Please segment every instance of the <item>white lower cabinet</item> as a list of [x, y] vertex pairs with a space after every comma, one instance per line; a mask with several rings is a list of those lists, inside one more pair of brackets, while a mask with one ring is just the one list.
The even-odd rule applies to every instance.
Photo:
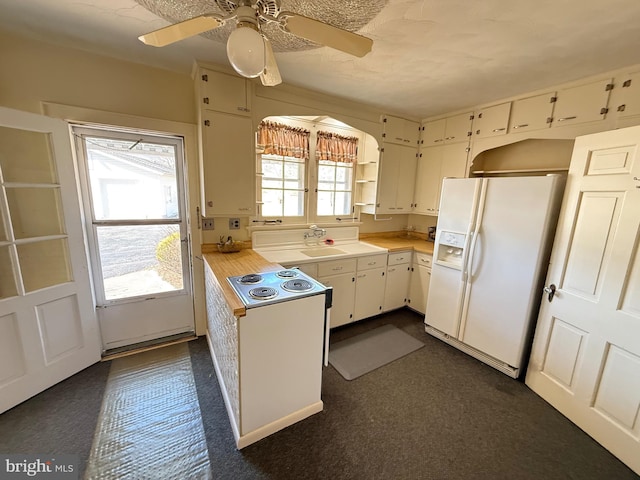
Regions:
[[387, 254], [383, 254], [371, 255], [358, 258], [357, 263], [356, 286], [354, 312], [354, 321], [359, 320], [377, 315], [382, 312], [382, 304], [385, 293]]
[[373, 269], [358, 272], [356, 276], [356, 281], [354, 315], [354, 321], [374, 316], [382, 313], [382, 303], [385, 291], [385, 267], [381, 267]]
[[318, 279], [323, 285], [333, 288], [333, 295], [331, 313], [331, 328], [343, 325], [354, 321], [353, 314], [356, 288], [355, 277], [355, 273], [345, 274], [327, 277], [319, 277]]
[[412, 254], [410, 250], [405, 252], [389, 253], [386, 274], [386, 283], [383, 304], [383, 312], [401, 308], [407, 304], [411, 270], [411, 262]]
[[317, 272], [317, 279], [326, 286], [332, 287], [333, 291], [331, 314], [331, 328], [343, 325], [354, 321], [354, 307], [356, 288], [356, 269], [357, 263], [356, 259], [342, 259], [322, 262], [318, 263]]
[[408, 306], [412, 309], [425, 315], [431, 275], [432, 256], [427, 254], [419, 253], [415, 253], [411, 269], [409, 292], [409, 299]]

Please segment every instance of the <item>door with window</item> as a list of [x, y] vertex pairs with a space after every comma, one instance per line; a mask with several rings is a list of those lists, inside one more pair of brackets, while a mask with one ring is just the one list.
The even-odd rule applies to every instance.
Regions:
[[104, 348], [107, 352], [117, 349], [143, 345], [193, 333], [195, 329], [189, 255], [189, 241], [185, 201], [182, 138], [85, 127], [74, 127], [82, 184], [97, 311]]
[[100, 337], [92, 300], [88, 268], [68, 125], [62, 121], [43, 116], [0, 107], [0, 413], [10, 408], [100, 360]]

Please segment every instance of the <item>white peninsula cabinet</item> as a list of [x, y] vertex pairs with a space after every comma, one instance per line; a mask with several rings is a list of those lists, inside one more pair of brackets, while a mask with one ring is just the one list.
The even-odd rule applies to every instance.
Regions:
[[202, 215], [206, 217], [217, 216], [254, 216], [256, 208], [255, 185], [256, 173], [255, 150], [255, 138], [250, 113], [248, 87], [245, 79], [204, 69], [200, 69], [196, 78], [196, 86], [198, 101], [199, 129], [202, 149], [201, 156], [201, 183]]
[[411, 265], [412, 251], [399, 252], [389, 253], [387, 258], [386, 283], [383, 305], [383, 312], [385, 312], [404, 307], [407, 303], [411, 270]]
[[426, 305], [428, 296], [430, 279], [431, 277], [432, 255], [421, 253], [414, 253], [414, 258], [412, 263], [409, 293], [409, 301], [408, 306], [412, 309], [422, 314], [426, 314]]

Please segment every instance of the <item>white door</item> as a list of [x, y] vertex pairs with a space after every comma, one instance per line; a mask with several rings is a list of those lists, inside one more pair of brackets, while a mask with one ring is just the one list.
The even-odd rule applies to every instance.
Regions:
[[82, 127], [74, 127], [84, 198], [85, 211], [98, 316], [105, 351], [195, 332], [187, 220], [185, 204], [182, 139], [178, 137]]
[[549, 301], [549, 290], [543, 298], [526, 380], [527, 385], [634, 470], [640, 474], [640, 180], [640, 126], [580, 137], [576, 141], [547, 280], [547, 289], [556, 291]]
[[91, 293], [88, 269], [68, 126], [65, 122], [42, 116], [0, 107], [0, 413], [100, 360], [100, 338]]

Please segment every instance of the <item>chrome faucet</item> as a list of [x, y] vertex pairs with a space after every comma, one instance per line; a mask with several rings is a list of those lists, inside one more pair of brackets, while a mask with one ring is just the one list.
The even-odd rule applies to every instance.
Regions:
[[304, 232], [303, 236], [305, 240], [305, 241], [310, 238], [315, 238], [317, 243], [319, 239], [326, 235], [326, 230], [322, 228], [317, 227], [317, 225], [311, 225], [308, 232]]

